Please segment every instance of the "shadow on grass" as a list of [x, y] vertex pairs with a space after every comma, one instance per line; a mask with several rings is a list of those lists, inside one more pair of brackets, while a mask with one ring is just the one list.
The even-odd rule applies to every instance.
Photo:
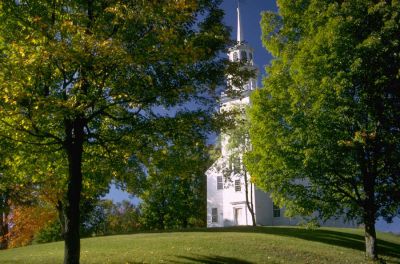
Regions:
[[249, 262], [241, 259], [229, 257], [217, 256], [207, 256], [197, 255], [192, 257], [186, 256], [177, 256], [178, 258], [185, 259], [180, 262], [178, 261], [174, 263], [187, 263], [187, 261], [190, 261], [200, 263], [213, 264], [218, 263], [222, 264], [226, 263], [233, 264], [252, 264], [252, 262]]
[[[257, 227], [243, 226], [241, 227], [207, 228], [196, 228], [173, 230], [168, 230], [142, 231], [137, 233], [160, 233], [183, 232], [232, 232], [255, 233], [261, 233], [295, 238], [337, 246], [357, 250], [363, 252], [365, 251], [365, 240], [364, 236], [359, 234], [352, 234], [345, 231], [337, 231], [322, 229], [311, 230], [295, 227], [275, 227], [259, 226]], [[396, 258], [399, 264], [400, 264], [400, 243], [395, 243], [379, 239], [378, 240], [378, 254], [381, 256], [386, 256]], [[189, 260], [196, 261], [200, 263], [250, 263], [239, 260], [231, 259], [236, 262], [222, 262], [225, 257], [215, 256], [199, 256], [199, 259], [190, 257], [180, 256], [180, 258], [186, 258]], [[219, 259], [212, 258], [222, 258], [221, 262], [214, 262]]]
[[[201, 231], [212, 232], [237, 232], [258, 233], [262, 233], [287, 237], [293, 237], [305, 240], [316, 242], [353, 249], [361, 251], [365, 251], [365, 241], [363, 235], [353, 234], [344, 232], [320, 229], [312, 230], [308, 230], [299, 228], [283, 227], [233, 227], [231, 228], [213, 228]], [[378, 239], [378, 254], [393, 257], [399, 259], [400, 264], [400, 244], [390, 242]]]

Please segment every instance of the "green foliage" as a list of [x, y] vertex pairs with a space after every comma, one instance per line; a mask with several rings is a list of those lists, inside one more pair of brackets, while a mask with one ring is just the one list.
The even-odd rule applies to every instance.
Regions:
[[[139, 215], [140, 217], [139, 209], [129, 201], [125, 200], [115, 204], [110, 200], [97, 200], [90, 207], [86, 207], [81, 216], [81, 228], [80, 233], [82, 237], [88, 237], [106, 235], [131, 233], [138, 230], [139, 226]], [[62, 233], [62, 227], [59, 220], [56, 219], [50, 223], [39, 231], [35, 236], [33, 243], [45, 243], [63, 240]]]
[[399, 72], [400, 64], [398, 36], [400, 32], [399, 1], [367, 1], [363, 0], [341, 1], [283, 1], [278, 1], [279, 14], [265, 13], [262, 22], [264, 46], [276, 57], [267, 68], [268, 74], [264, 81], [265, 88], [252, 95], [253, 105], [250, 112], [251, 122], [251, 139], [254, 147], [247, 159], [248, 168], [260, 187], [273, 193], [274, 201], [285, 206], [291, 214], [308, 214], [318, 209], [324, 219], [336, 214], [345, 214], [366, 224], [366, 237], [375, 236], [374, 222], [380, 216], [390, 219], [399, 213], [400, 191], [400, 129], [398, 119], [400, 113]]
[[58, 241], [62, 240], [62, 228], [60, 223], [59, 220], [55, 220], [50, 223], [38, 232], [35, 237], [33, 241], [33, 243], [46, 243]]
[[[150, 166], [149, 175], [146, 180], [146, 187], [144, 191], [140, 196], [142, 200], [141, 207], [141, 221], [143, 228], [150, 229], [171, 229], [204, 226], [205, 222], [206, 204], [206, 180], [204, 172], [211, 163], [208, 153], [208, 148], [198, 132], [193, 131], [184, 136], [180, 136], [176, 137], [172, 145], [161, 148], [152, 158]], [[177, 143], [185, 140], [186, 144]]]
[[[308, 213], [320, 208], [325, 218], [338, 213], [347, 213], [349, 217], [364, 218], [365, 204], [372, 204], [375, 209], [374, 218], [381, 216], [390, 218], [398, 213], [399, 191], [400, 131], [397, 117], [400, 112], [398, 86], [400, 76], [398, 72], [400, 61], [397, 55], [400, 48], [396, 36], [400, 31], [397, 14], [400, 10], [398, 1], [278, 1], [280, 8], [279, 14], [265, 13], [262, 22], [264, 44], [276, 57], [267, 68], [268, 76], [264, 81], [265, 89], [254, 92], [251, 112], [251, 138], [254, 149], [247, 159], [248, 166], [260, 187], [272, 192], [277, 202], [285, 203], [292, 212]], [[371, 201], [371, 188], [374, 197]]]
[[205, 199], [205, 180], [203, 174], [194, 174], [182, 178], [179, 176], [173, 176], [159, 175], [155, 177], [149, 177], [148, 182], [150, 189], [141, 195], [142, 202], [140, 207], [141, 213], [140, 221], [143, 228], [159, 230], [168, 229], [176, 229], [192, 227], [204, 227], [205, 209], [204, 203]]
[[37, 204], [39, 199], [39, 192], [38, 190], [41, 183], [36, 179], [18, 171], [18, 166], [20, 163], [22, 158], [20, 154], [21, 148], [14, 142], [10, 142], [0, 138], [0, 249], [4, 249], [8, 247], [11, 239], [10, 227], [15, 224], [12, 219], [15, 214], [14, 209], [19, 206], [27, 206]]
[[104, 220], [99, 226], [97, 234], [118, 234], [131, 233], [138, 230], [140, 226], [139, 221], [140, 213], [138, 207], [134, 205], [129, 201], [125, 200], [121, 202], [114, 204], [109, 200], [103, 200], [99, 202], [98, 207], [102, 208], [104, 216]]
[[307, 230], [315, 230], [320, 227], [320, 225], [317, 219], [315, 218], [313, 218], [309, 220], [305, 220], [301, 222], [299, 222], [298, 226], [299, 226], [306, 229]]
[[[139, 189], [139, 183], [145, 174], [145, 167], [153, 153], [158, 151], [159, 145], [171, 140], [171, 131], [178, 129], [184, 133], [186, 127], [195, 127], [205, 137], [207, 132], [214, 127], [213, 112], [215, 89], [222, 84], [227, 64], [226, 60], [217, 58], [230, 41], [228, 31], [222, 23], [223, 12], [219, 8], [220, 0], [132, 1], [103, 0], [99, 1], [76, 1], [35, 0], [31, 1], [2, 1], [0, 5], [0, 136], [26, 146], [19, 159], [19, 167], [22, 172], [39, 172], [31, 176], [50, 181], [59, 193], [57, 205], [65, 220], [64, 228], [67, 248], [66, 263], [79, 263], [79, 209], [81, 196], [85, 199], [97, 197], [106, 191], [111, 179], [116, 179], [133, 191]], [[186, 103], [197, 103], [198, 109], [187, 109]], [[32, 162], [36, 157], [40, 163]]]

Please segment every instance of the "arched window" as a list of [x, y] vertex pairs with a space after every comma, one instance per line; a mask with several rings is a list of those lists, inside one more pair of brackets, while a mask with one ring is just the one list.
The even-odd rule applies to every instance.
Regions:
[[245, 51], [241, 51], [241, 60], [243, 61], [247, 61], [247, 52]]
[[253, 56], [252, 52], [249, 52], [249, 61], [253, 60]]

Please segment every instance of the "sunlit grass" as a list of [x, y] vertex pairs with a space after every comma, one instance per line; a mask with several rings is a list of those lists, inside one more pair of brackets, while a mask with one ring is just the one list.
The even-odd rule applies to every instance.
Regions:
[[[204, 229], [195, 231], [152, 233], [113, 236], [82, 239], [81, 254], [81, 263], [368, 263], [364, 257], [364, 239], [362, 230], [354, 229], [347, 229], [325, 228], [314, 230], [284, 227], [245, 227], [241, 228], [217, 229]], [[39, 264], [52, 263], [62, 263], [63, 253], [63, 242], [58, 242], [13, 249], [0, 252], [0, 263], [35, 263]], [[379, 233], [378, 236], [380, 244], [379, 250], [382, 258], [388, 263], [400, 263], [400, 237], [389, 234]]]

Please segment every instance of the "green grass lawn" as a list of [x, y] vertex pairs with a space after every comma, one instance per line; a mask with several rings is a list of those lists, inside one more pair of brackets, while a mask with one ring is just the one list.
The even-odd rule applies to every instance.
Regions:
[[[220, 263], [352, 263], [370, 263], [364, 259], [364, 239], [362, 230], [352, 229], [323, 228], [315, 230], [308, 230], [290, 227], [243, 227], [243, 228], [209, 229], [181, 232], [146, 233], [140, 234], [111, 236], [82, 239], [81, 248], [81, 263]], [[28, 263], [47, 264], [62, 263], [63, 255], [63, 242], [58, 242], [0, 251], [0, 263]], [[380, 257], [387, 263], [400, 263], [400, 237], [390, 234], [378, 233]]]

